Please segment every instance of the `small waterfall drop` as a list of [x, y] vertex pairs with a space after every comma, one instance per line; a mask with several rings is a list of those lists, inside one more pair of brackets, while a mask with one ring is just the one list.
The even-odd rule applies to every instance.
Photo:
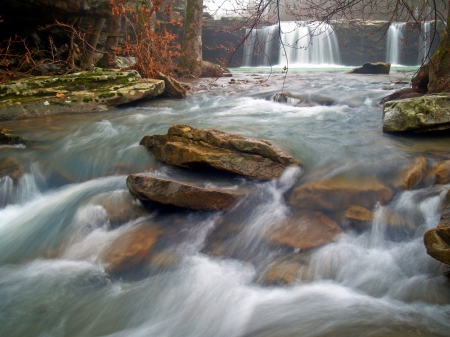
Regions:
[[397, 65], [401, 64], [401, 53], [402, 41], [405, 37], [404, 34], [406, 26], [406, 23], [393, 22], [390, 26], [388, 30], [387, 37], [387, 47], [386, 62]]
[[[331, 26], [322, 22], [316, 23], [298, 22], [290, 21], [288, 22], [282, 22], [280, 26], [275, 25], [254, 30], [247, 40], [245, 45], [243, 65], [252, 67], [259, 66], [284, 65], [284, 59], [287, 58], [290, 65], [340, 65], [340, 55], [338, 42]], [[278, 28], [281, 28], [281, 39], [285, 48], [280, 45]]]
[[431, 40], [431, 22], [422, 22], [421, 25], [421, 32], [419, 36], [419, 42], [418, 63], [419, 65], [428, 61], [431, 55], [430, 56]]

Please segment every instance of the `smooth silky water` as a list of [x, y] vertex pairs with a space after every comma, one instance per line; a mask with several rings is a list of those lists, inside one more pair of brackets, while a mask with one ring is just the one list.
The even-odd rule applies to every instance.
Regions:
[[[31, 146], [1, 146], [0, 158], [13, 157], [24, 165], [24, 174], [17, 184], [5, 177], [0, 182], [0, 336], [278, 336], [450, 336], [450, 285], [442, 273], [441, 265], [426, 254], [422, 239], [424, 231], [437, 225], [443, 196], [449, 186], [434, 187], [430, 184], [419, 189], [400, 193], [387, 206], [373, 205], [375, 219], [370, 230], [361, 233], [345, 232], [334, 242], [314, 251], [309, 262], [313, 275], [306, 279], [299, 277], [292, 286], [263, 286], [262, 273], [269, 263], [287, 252], [263, 244], [262, 235], [274, 224], [289, 216], [291, 211], [286, 200], [290, 190], [299, 183], [330, 173], [357, 177], [374, 176], [387, 180], [402, 166], [421, 155], [431, 162], [449, 158], [449, 136], [390, 135], [382, 133], [382, 107], [377, 104], [380, 98], [401, 87], [395, 82], [409, 79], [414, 69], [393, 70], [391, 75], [349, 75], [346, 68], [291, 69], [285, 80], [279, 69], [243, 68], [234, 70], [233, 82], [228, 78], [191, 82], [195, 92], [184, 100], [160, 99], [105, 113], [53, 117], [7, 122], [0, 125], [37, 142]], [[169, 125], [183, 123], [199, 128], [214, 128], [255, 138], [263, 138], [286, 150], [303, 163], [303, 170], [289, 169], [278, 181], [258, 182], [230, 176], [194, 174], [159, 163], [138, 143], [146, 134], [165, 134]], [[233, 188], [244, 186], [254, 193], [227, 213], [203, 212], [152, 213], [118, 226], [111, 225], [105, 209], [95, 201], [106, 197], [119, 204], [128, 194], [125, 183], [126, 175], [137, 172], [192, 181], [201, 185]], [[180, 258], [170, 269], [153, 270], [139, 277], [119, 278], [108, 275], [100, 258], [103, 251], [112, 241], [148, 219], [171, 233], [164, 244]], [[222, 255], [207, 254], [204, 249], [206, 237], [220, 224], [224, 226], [241, 225], [241, 233], [226, 242]], [[283, 104], [267, 100], [282, 89], [302, 95], [319, 94], [334, 99], [335, 105]], [[407, 237], [391, 237], [387, 232], [384, 215], [387, 211], [401, 214], [416, 225], [415, 234]]]

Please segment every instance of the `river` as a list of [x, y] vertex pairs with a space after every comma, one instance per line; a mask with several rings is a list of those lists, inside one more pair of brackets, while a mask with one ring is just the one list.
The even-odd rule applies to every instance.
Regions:
[[[449, 157], [449, 136], [420, 136], [383, 134], [382, 129], [382, 108], [378, 104], [380, 98], [403, 86], [394, 82], [409, 80], [413, 72], [392, 70], [391, 75], [349, 75], [347, 67], [291, 70], [285, 79], [278, 68], [271, 74], [264, 68], [233, 69], [233, 79], [191, 81], [194, 93], [184, 100], [159, 99], [112, 111], [5, 122], [0, 125], [34, 141], [34, 146], [0, 146], [0, 159], [13, 157], [23, 165], [24, 174], [15, 184], [9, 177], [0, 180], [0, 336], [158, 336], [225, 336], [317, 337], [332, 336], [450, 336], [450, 285], [442, 272], [441, 264], [427, 255], [422, 240], [424, 231], [437, 225], [440, 215], [440, 203], [449, 186], [435, 186], [429, 183], [410, 191], [399, 192], [388, 205], [374, 205], [375, 219], [368, 230], [360, 232], [346, 231], [333, 242], [311, 252], [309, 258], [310, 276], [297, 278], [292, 285], [265, 285], [263, 279], [268, 265], [287, 254], [291, 257], [298, 253], [270, 247], [263, 243], [263, 233], [291, 213], [286, 195], [295, 185], [314, 179], [323, 172], [332, 172], [353, 177], [377, 176], [387, 180], [404, 164], [422, 155], [430, 164]], [[303, 164], [303, 169], [290, 169], [277, 181], [261, 182], [220, 175], [205, 176], [170, 167], [155, 161], [139, 142], [144, 135], [166, 133], [169, 126], [180, 122], [199, 128], [211, 128], [267, 140], [290, 153]], [[256, 191], [255, 195], [228, 212], [149, 212], [136, 219], [121, 221], [120, 226], [111, 222], [102, 202], [106, 200], [120, 208], [121, 203], [130, 202], [125, 182], [127, 174], [145, 172], [158, 176], [184, 179], [212, 186], [249, 186]], [[149, 221], [165, 233], [160, 252], [176, 260], [167, 267], [164, 261], [138, 277], [112, 277], [101, 257], [107, 246], [143, 222]], [[267, 99], [284, 87], [284, 91], [306, 95], [319, 94], [334, 100], [331, 106], [277, 103]], [[401, 237], [389, 234], [383, 220], [386, 210], [402, 215], [415, 224], [414, 233]], [[220, 254], [205, 250], [206, 239], [219, 225], [232, 227], [237, 224], [241, 233], [221, 242]]]

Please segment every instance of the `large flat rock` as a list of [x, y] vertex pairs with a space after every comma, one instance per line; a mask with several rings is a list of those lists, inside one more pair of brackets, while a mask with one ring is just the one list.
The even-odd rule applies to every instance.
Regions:
[[194, 210], [211, 210], [228, 211], [244, 194], [234, 190], [207, 188], [202, 187], [177, 181], [152, 177], [144, 174], [133, 174], [127, 177], [127, 186], [131, 194], [137, 198], [144, 201], [150, 201], [169, 206], [174, 206]]
[[440, 93], [442, 94], [426, 95], [421, 97], [390, 101], [384, 105], [383, 120], [383, 131], [388, 132], [413, 131], [418, 133], [423, 132], [445, 130], [450, 129], [450, 94], [446, 93]]
[[226, 133], [218, 130], [196, 129], [188, 125], [178, 124], [170, 127], [166, 135], [150, 135], [143, 138], [140, 143], [148, 149], [156, 159], [171, 165], [193, 169], [215, 169], [258, 179], [272, 179], [280, 177], [286, 168], [291, 165], [301, 165], [291, 155], [264, 140], [246, 138], [236, 134]]
[[12, 81], [0, 85], [0, 120], [22, 119], [59, 114], [95, 112], [109, 110], [121, 105], [142, 99], [151, 99], [164, 93], [165, 85], [163, 80], [144, 79], [135, 71], [120, 71], [97, 68], [93, 71], [60, 76], [39, 76]]

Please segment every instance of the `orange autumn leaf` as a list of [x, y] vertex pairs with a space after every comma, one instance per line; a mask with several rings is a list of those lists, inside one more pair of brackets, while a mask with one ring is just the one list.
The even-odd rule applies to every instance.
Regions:
[[56, 93], [56, 97], [59, 98], [65, 98], [65, 94], [63, 93]]

